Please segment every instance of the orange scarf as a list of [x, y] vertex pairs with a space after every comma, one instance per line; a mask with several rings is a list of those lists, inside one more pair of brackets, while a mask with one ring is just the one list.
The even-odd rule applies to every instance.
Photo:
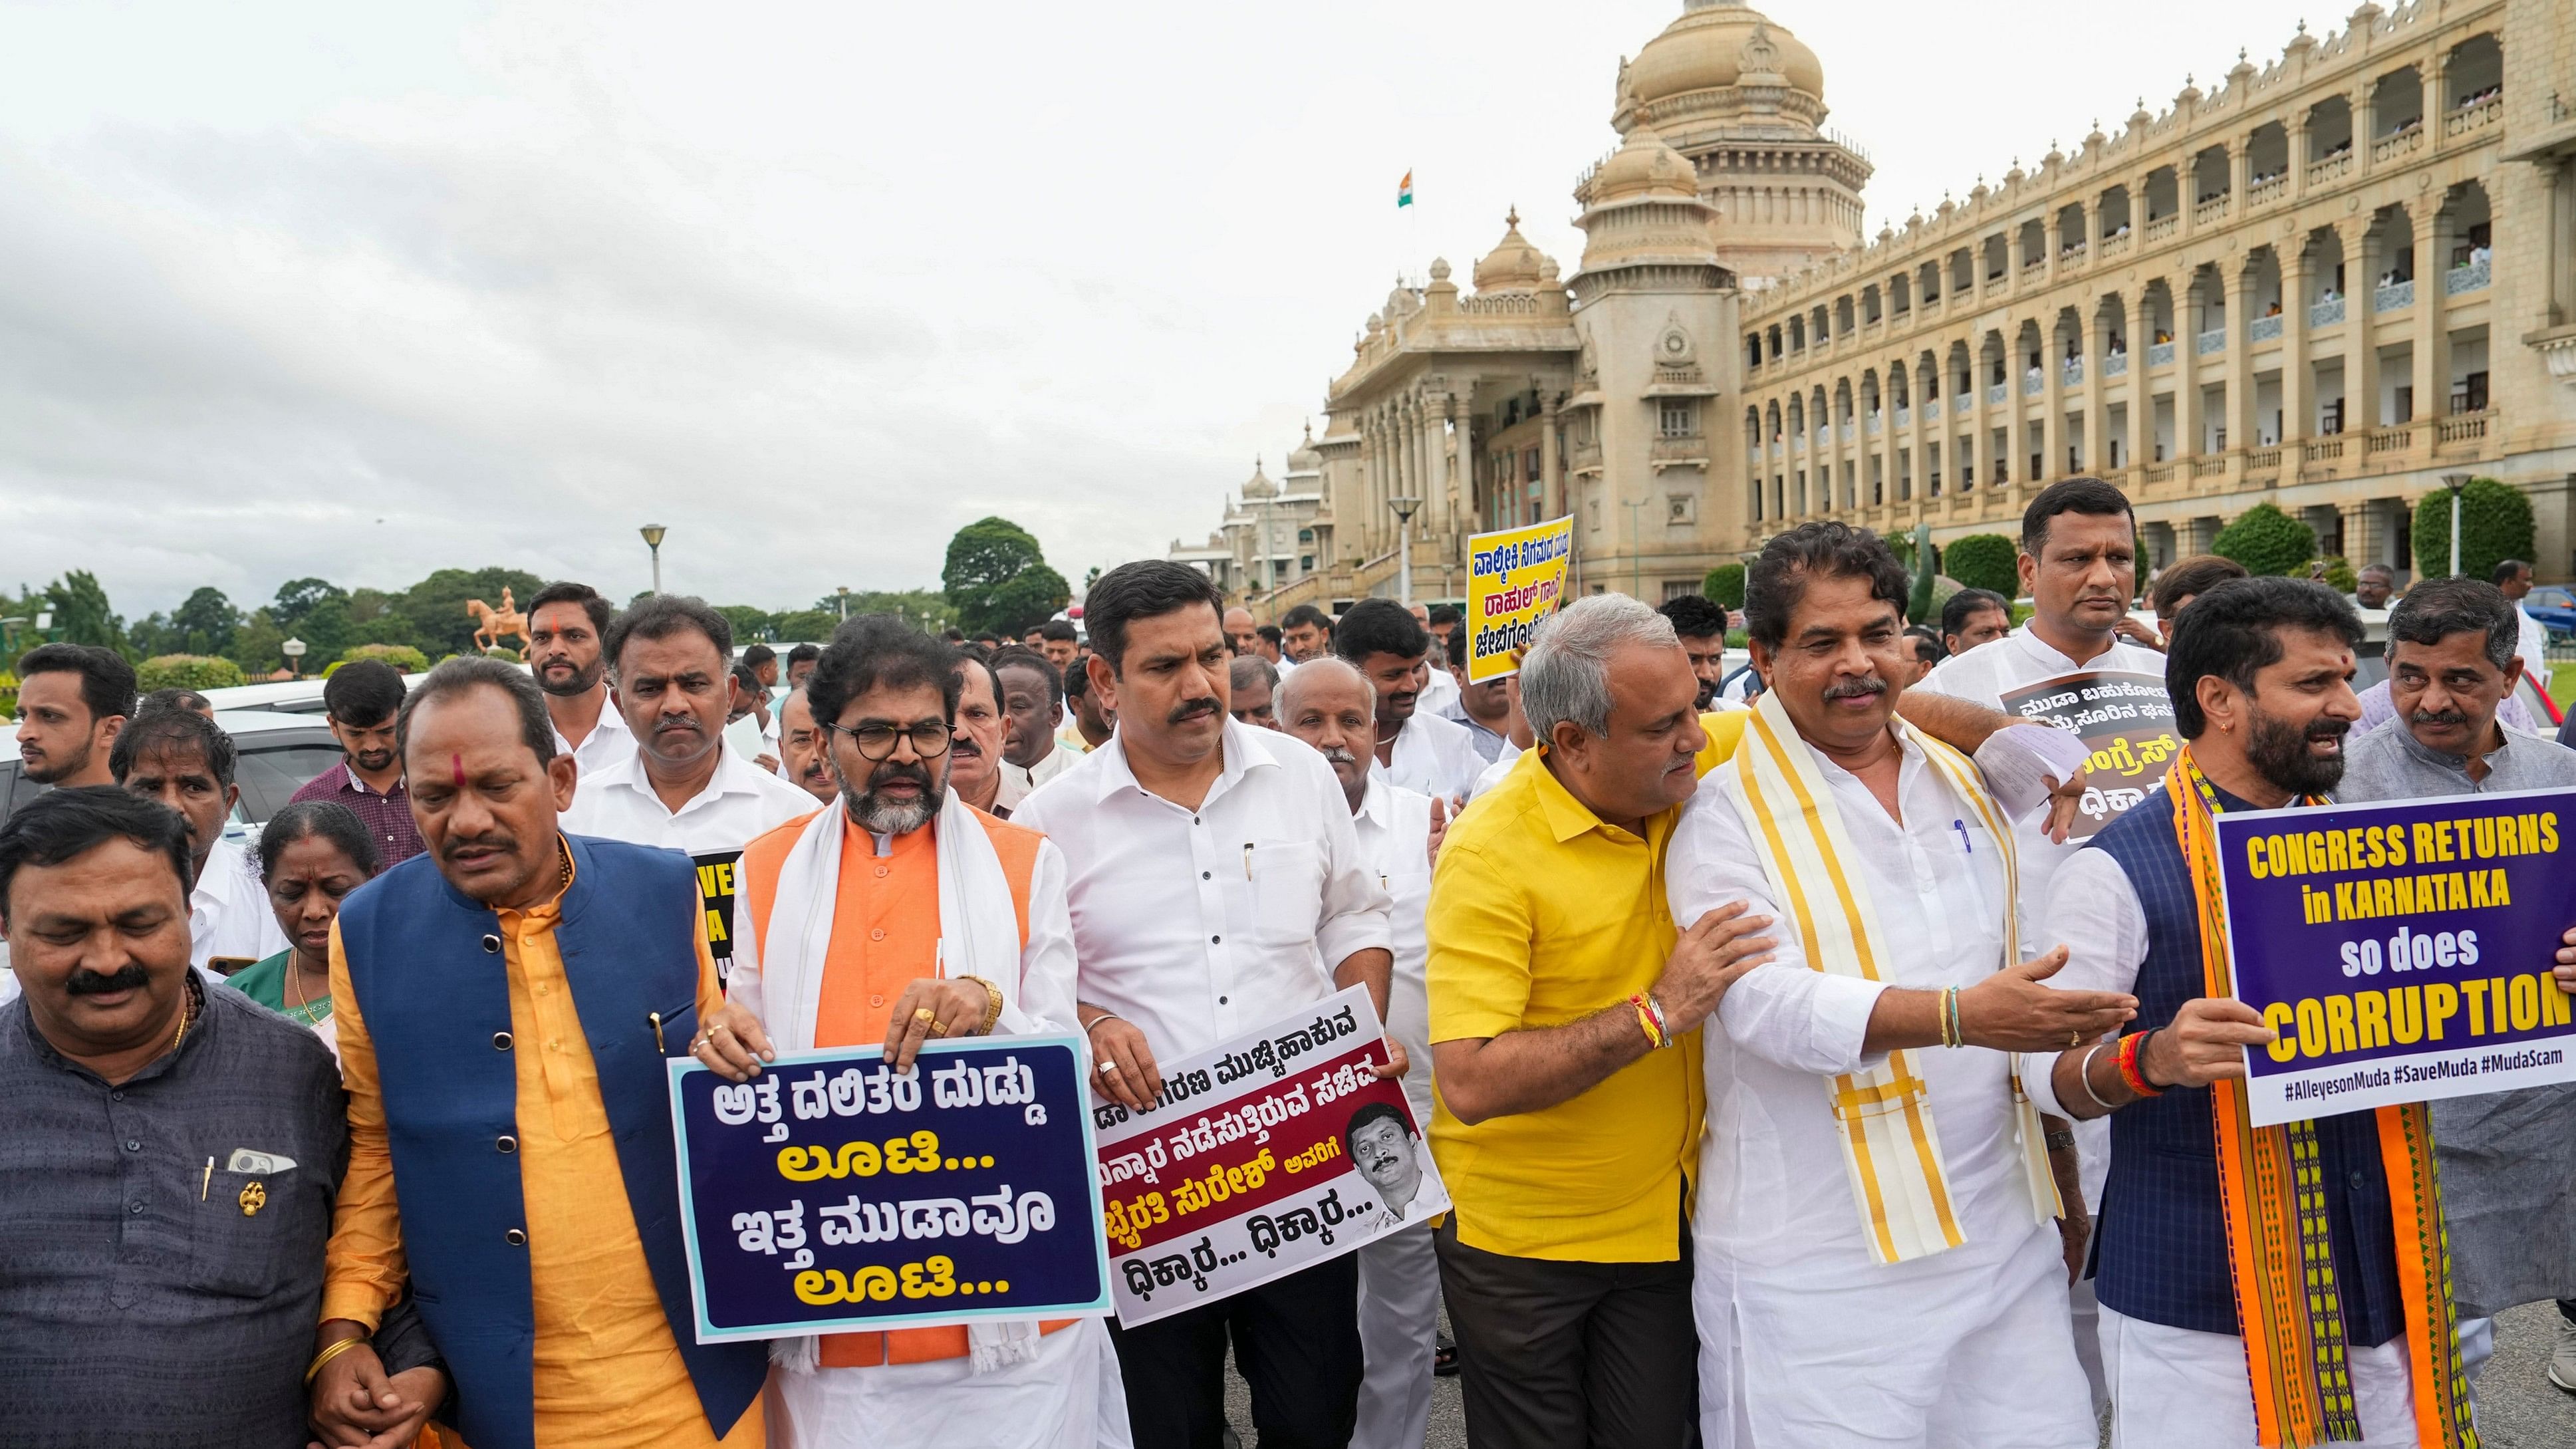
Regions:
[[[2322, 1196], [2293, 1189], [2320, 1181], [2319, 1148], [2311, 1121], [2252, 1128], [2243, 1082], [2222, 1079], [2211, 1088], [2220, 1184], [2239, 1322], [2251, 1380], [2259, 1444], [2268, 1449], [2297, 1449], [2361, 1437]], [[2427, 1106], [2416, 1103], [2374, 1109], [2391, 1204], [2418, 1438], [2425, 1449], [2475, 1449], [2479, 1442], [2468, 1414], [2465, 1376], [2455, 1343], [2449, 1255]], [[2187, 746], [2165, 773], [2178, 841], [2192, 878], [2200, 920], [2205, 992], [2212, 999], [2235, 996], [2213, 820], [2220, 806]]]

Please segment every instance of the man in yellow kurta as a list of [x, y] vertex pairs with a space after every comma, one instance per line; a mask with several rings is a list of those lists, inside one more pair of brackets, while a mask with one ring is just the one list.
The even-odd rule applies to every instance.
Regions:
[[[575, 787], [570, 758], [555, 753], [541, 698], [523, 673], [477, 658], [443, 663], [408, 699], [397, 726], [426, 850], [350, 899], [334, 932], [332, 982], [352, 1117], [352, 1164], [340, 1191], [322, 1311], [322, 1350], [371, 1326], [409, 1280], [457, 1386], [457, 1425], [475, 1448], [760, 1445], [758, 1395], [768, 1367], [760, 1345], [694, 1345], [663, 1059], [682, 1054], [720, 999], [690, 863], [679, 855], [560, 834], [555, 819]], [[376, 1369], [362, 1344], [324, 1360], [315, 1393], [367, 1392]]]

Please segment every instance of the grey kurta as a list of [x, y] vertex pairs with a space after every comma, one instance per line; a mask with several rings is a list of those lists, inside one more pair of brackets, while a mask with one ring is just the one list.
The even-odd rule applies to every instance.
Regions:
[[[2491, 1316], [2502, 1309], [2545, 1298], [2576, 1299], [2576, 1083], [2435, 1101], [2431, 1113], [2455, 1275], [2455, 1299], [2463, 1316]], [[2543, 738], [2501, 728], [2498, 747], [2484, 756], [2489, 772], [2483, 780], [2470, 780], [2464, 758], [2430, 750], [2416, 741], [2402, 719], [2394, 719], [2348, 744], [2346, 774], [2334, 798], [2345, 803], [2576, 787], [2576, 752]]]

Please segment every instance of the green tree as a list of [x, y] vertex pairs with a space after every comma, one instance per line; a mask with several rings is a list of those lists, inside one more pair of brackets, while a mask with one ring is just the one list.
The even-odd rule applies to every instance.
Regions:
[[814, 609], [794, 611], [777, 616], [778, 639], [797, 642], [820, 642], [828, 640], [841, 623], [836, 607], [831, 610]]
[[243, 671], [227, 658], [174, 652], [148, 659], [137, 666], [137, 689], [146, 693], [162, 688], [177, 687], [201, 691], [240, 685], [247, 682]]
[[[2536, 547], [2533, 510], [2527, 493], [2492, 478], [2478, 477], [2469, 481], [2459, 498], [2462, 521], [2461, 572], [2468, 577], [2488, 580], [2497, 564], [2509, 558], [2533, 561]], [[2451, 495], [2447, 488], [2435, 488], [2417, 502], [2412, 536], [2417, 572], [2422, 577], [2442, 577], [2449, 573]]]
[[184, 652], [203, 655], [219, 655], [229, 647], [240, 622], [240, 612], [222, 591], [206, 586], [197, 588], [171, 616], [171, 624], [182, 640]]
[[725, 617], [732, 629], [734, 645], [737, 651], [752, 643], [764, 642], [773, 637], [776, 616], [768, 611], [746, 605], [715, 605], [716, 612]]
[[950, 540], [941, 577], [947, 601], [955, 608], [958, 626], [971, 633], [986, 630], [1013, 635], [1046, 619], [1070, 602], [1070, 588], [1061, 575], [1046, 565], [1038, 541], [1019, 525], [998, 517], [986, 517], [959, 530]]
[[107, 647], [126, 651], [125, 621], [114, 613], [105, 590], [92, 572], [72, 569], [61, 576], [45, 590], [57, 637], [65, 641]]
[[2010, 600], [2019, 593], [2017, 566], [2018, 546], [2013, 539], [2001, 534], [1981, 533], [1958, 538], [1942, 550], [1942, 571], [1964, 587], [1989, 589]]
[[2213, 552], [2242, 564], [2250, 573], [2259, 576], [2305, 575], [2302, 567], [2318, 553], [2314, 532], [2305, 524], [2289, 516], [2276, 505], [2266, 502], [2250, 507], [2221, 529], [2213, 544]]
[[1708, 570], [1703, 583], [1703, 596], [1731, 610], [1739, 610], [1743, 607], [1745, 584], [1745, 566], [1740, 563], [1726, 563]]
[[287, 665], [280, 646], [290, 632], [280, 627], [269, 609], [263, 607], [253, 612], [237, 629], [231, 647], [223, 653], [252, 680], [260, 680]]
[[2322, 582], [2340, 593], [2350, 594], [2356, 590], [2358, 582], [2357, 573], [2347, 558], [2341, 555], [2331, 555], [2315, 562], [2323, 566]]
[[544, 580], [527, 571], [495, 566], [475, 570], [441, 569], [405, 590], [393, 607], [412, 622], [413, 636], [409, 641], [432, 658], [477, 652], [474, 638], [478, 622], [465, 608], [469, 600], [479, 599], [498, 609], [504, 588], [511, 590], [516, 604], [522, 606], [544, 587]]

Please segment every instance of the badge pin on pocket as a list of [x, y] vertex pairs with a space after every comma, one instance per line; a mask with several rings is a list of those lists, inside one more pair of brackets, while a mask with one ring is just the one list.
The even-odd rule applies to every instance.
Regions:
[[231, 1155], [224, 1168], [227, 1172], [260, 1175], [275, 1175], [292, 1169], [297, 1164], [289, 1157], [237, 1148]]

